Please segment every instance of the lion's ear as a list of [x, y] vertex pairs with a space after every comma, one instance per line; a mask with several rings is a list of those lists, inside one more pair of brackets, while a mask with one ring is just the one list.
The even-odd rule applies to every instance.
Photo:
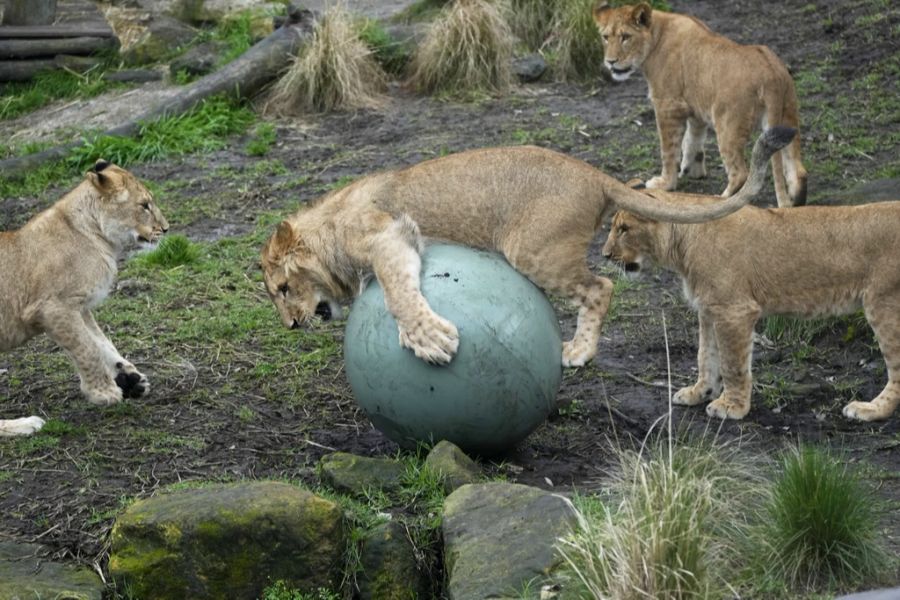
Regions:
[[643, 2], [634, 7], [632, 14], [632, 19], [635, 25], [639, 27], [649, 28], [651, 23], [652, 15], [652, 7], [645, 2]]
[[273, 238], [271, 247], [273, 252], [279, 255], [283, 255], [288, 253], [294, 245], [297, 239], [297, 236], [293, 226], [288, 220], [283, 220], [277, 227]]
[[611, 9], [608, 1], [604, 0], [600, 0], [593, 8], [592, 14], [595, 20], [599, 21], [601, 14]]
[[86, 173], [86, 177], [98, 191], [104, 193], [109, 191], [111, 181], [109, 177], [103, 174], [103, 172], [111, 163], [103, 159], [98, 159], [92, 168]]

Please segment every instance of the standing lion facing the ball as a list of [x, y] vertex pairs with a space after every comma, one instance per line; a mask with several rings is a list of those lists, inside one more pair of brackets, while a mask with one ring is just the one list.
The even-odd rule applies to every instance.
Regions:
[[342, 311], [338, 302], [356, 297], [368, 275], [375, 274], [384, 291], [386, 305], [398, 324], [400, 344], [430, 363], [448, 364], [458, 349], [458, 332], [455, 325], [434, 312], [420, 291], [421, 255], [424, 236], [502, 253], [509, 263], [539, 287], [566, 298], [578, 306], [577, 326], [573, 339], [562, 344], [563, 366], [581, 366], [593, 359], [612, 292], [613, 282], [590, 271], [585, 254], [608, 210], [617, 207], [653, 219], [683, 223], [698, 222], [721, 217], [742, 207], [760, 190], [769, 157], [792, 140], [795, 130], [775, 127], [760, 136], [754, 148], [752, 176], [745, 187], [732, 198], [702, 207], [678, 202], [678, 193], [658, 199], [631, 189], [587, 163], [550, 150], [534, 147], [504, 147], [473, 150], [427, 161], [408, 168], [371, 175], [327, 195], [281, 222], [262, 248], [261, 261], [266, 288], [286, 327], [300, 327], [316, 315], [326, 320]]

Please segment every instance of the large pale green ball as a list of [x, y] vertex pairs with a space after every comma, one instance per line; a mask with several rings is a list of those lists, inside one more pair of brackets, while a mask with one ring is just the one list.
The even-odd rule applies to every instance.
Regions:
[[386, 308], [381, 287], [376, 280], [355, 300], [347, 322], [344, 345], [345, 367], [355, 398], [376, 427], [403, 447], [415, 447], [418, 442], [432, 443], [445, 439], [474, 454], [489, 455], [508, 450], [539, 426], [550, 413], [561, 381], [561, 335], [555, 313], [542, 291], [495, 253], [448, 245], [431, 245], [424, 252], [420, 287], [433, 309], [458, 327], [460, 341], [458, 353], [448, 365], [434, 367], [399, 345], [397, 324]]

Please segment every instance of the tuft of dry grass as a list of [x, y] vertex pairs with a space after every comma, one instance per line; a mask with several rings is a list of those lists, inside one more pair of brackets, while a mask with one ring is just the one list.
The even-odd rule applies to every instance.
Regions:
[[736, 572], [749, 532], [748, 518], [752, 513], [751, 507], [762, 498], [764, 487], [754, 466], [736, 450], [707, 440], [673, 446], [659, 443], [647, 445], [638, 452], [618, 450], [620, 469], [607, 483], [613, 502], [594, 515], [580, 511], [580, 530], [561, 541], [559, 548], [570, 580], [579, 597], [621, 600], [678, 600], [731, 597], [728, 578]]
[[507, 0], [507, 19], [512, 31], [521, 42], [530, 50], [535, 51], [540, 50], [551, 34], [558, 3], [551, 0]]
[[456, 0], [443, 10], [431, 25], [412, 62], [409, 83], [416, 91], [427, 92], [453, 91], [458, 92], [479, 90], [493, 92], [504, 92], [512, 82], [511, 66], [514, 38], [499, 3], [489, 0]]
[[596, 4], [596, 0], [565, 0], [556, 4], [553, 26], [554, 42], [553, 46], [556, 57], [554, 69], [557, 78], [561, 80], [582, 80], [606, 76], [603, 64], [604, 52], [600, 35], [592, 15], [592, 8]]
[[264, 108], [266, 113], [282, 115], [363, 108], [374, 108], [383, 104], [387, 77], [366, 43], [361, 40], [354, 19], [341, 4], [334, 4], [324, 15], [317, 25], [311, 41], [297, 57], [287, 71], [273, 87], [271, 94]]

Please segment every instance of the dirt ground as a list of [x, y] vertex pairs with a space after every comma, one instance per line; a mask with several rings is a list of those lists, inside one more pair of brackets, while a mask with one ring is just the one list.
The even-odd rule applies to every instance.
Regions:
[[[108, 531], [121, 498], [143, 497], [168, 484], [202, 478], [288, 478], [314, 482], [314, 463], [332, 449], [368, 455], [393, 455], [398, 448], [374, 429], [355, 405], [339, 363], [322, 374], [330, 384], [306, 406], [269, 405], [249, 386], [231, 386], [213, 402], [182, 405], [179, 396], [198, 387], [221, 388], [231, 366], [195, 364], [193, 372], [148, 368], [155, 390], [145, 401], [156, 427], [175, 436], [194, 435], [205, 439], [204, 445], [158, 455], [120, 434], [122, 419], [112, 421], [79, 398], [74, 375], [61, 403], [35, 375], [27, 395], [10, 395], [5, 380], [15, 352], [0, 356], [0, 394], [6, 415], [47, 413], [88, 429], [94, 434], [22, 459], [0, 440], [0, 472], [15, 473], [0, 482], [0, 537], [48, 544], [56, 556], [105, 567]], [[181, 180], [176, 200], [222, 196], [219, 211], [176, 228], [196, 241], [247, 234], [264, 211], [289, 212], [332, 183], [379, 170], [412, 164], [447, 151], [526, 142], [554, 148], [585, 160], [624, 180], [655, 175], [658, 164], [655, 125], [644, 81], [638, 77], [620, 85], [536, 83], [519, 87], [507, 96], [466, 103], [412, 96], [395, 86], [384, 110], [275, 121], [278, 143], [264, 159], [282, 161], [288, 172], [258, 173], [242, 189], [206, 176], [211, 168], [249, 169], [258, 159], [245, 155], [242, 140], [213, 154], [133, 167], [140, 177], [155, 181]], [[696, 320], [681, 298], [680, 285], [672, 275], [659, 270], [620, 291], [604, 331], [597, 358], [588, 367], [566, 371], [559, 397], [560, 411], [493, 467], [516, 481], [544, 488], [590, 490], [610, 465], [609, 443], [643, 440], [666, 411], [667, 360], [677, 388], [695, 375]], [[794, 71], [822, 81], [805, 81], [801, 109], [811, 200], [823, 202], [896, 164], [900, 116], [895, 102], [891, 130], [860, 117], [854, 127], [876, 140], [873, 149], [836, 153], [854, 142], [822, 117], [828, 107], [863, 106], [869, 92], [857, 84], [859, 73], [884, 61], [900, 62], [900, 11], [889, 2], [877, 2], [888, 17], [868, 24], [859, 17], [870, 13], [874, 1], [750, 2], [746, 0], [672, 1], [676, 11], [693, 13], [733, 40], [769, 44]], [[862, 464], [894, 511], [900, 509], [900, 414], [882, 423], [864, 424], [843, 419], [840, 408], [849, 400], [874, 398], [887, 378], [872, 333], [857, 320], [844, 319], [819, 329], [805, 344], [775, 343], [756, 347], [754, 405], [743, 422], [710, 423], [702, 408], [675, 408], [674, 419], [683, 430], [717, 429], [726, 439], [739, 438], [750, 450], [770, 451], [799, 440], [827, 443]], [[719, 193], [726, 177], [711, 141], [708, 179], [684, 184], [682, 189]], [[7, 221], [16, 222], [41, 205], [34, 198], [4, 200]], [[893, 519], [883, 527], [891, 549], [900, 551], [900, 521]], [[237, 405], [250, 405], [263, 418], [248, 425], [233, 416]], [[559, 304], [564, 335], [574, 329], [574, 311]], [[593, 248], [591, 257], [598, 270], [612, 274], [599, 255], [605, 231]], [[94, 471], [82, 472], [78, 457], [101, 456]], [[761, 203], [774, 204], [774, 193], [769, 189]], [[898, 93], [896, 80], [880, 83]], [[254, 264], [246, 267], [247, 275], [258, 278]], [[139, 367], [148, 356], [130, 356]], [[35, 347], [55, 352], [49, 342]], [[823, 68], [827, 56], [839, 57]], [[270, 327], [280, 327], [273, 313]]]

